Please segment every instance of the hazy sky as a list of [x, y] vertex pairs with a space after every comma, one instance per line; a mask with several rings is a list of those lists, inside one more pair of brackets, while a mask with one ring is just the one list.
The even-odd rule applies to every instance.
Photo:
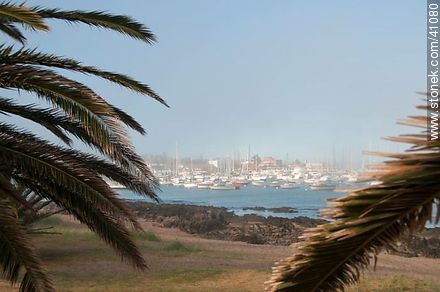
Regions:
[[209, 1], [119, 1], [28, 1], [28, 3], [71, 9], [95, 9], [130, 15], [147, 25], [157, 35], [159, 43], [151, 47], [115, 33], [52, 21], [52, 33], [29, 34], [29, 44], [42, 50], [76, 58], [86, 63], [134, 76], [148, 84], [165, 98], [172, 108], [167, 109], [152, 100], [118, 88], [104, 81], [79, 75], [79, 79], [87, 83], [109, 100], [135, 116], [148, 130], [148, 136], [131, 135], [139, 153], [167, 153], [172, 155], [177, 141], [180, 154], [206, 157], [232, 154], [239, 150], [244, 156], [250, 143], [253, 153], [264, 155], [304, 159], [324, 159], [330, 155], [334, 146], [337, 156], [350, 154], [358, 159], [362, 150], [370, 147], [382, 150], [395, 150], [395, 146], [384, 146], [381, 137], [414, 131], [395, 124], [396, 120], [417, 112], [413, 107], [422, 101], [415, 91], [425, 91], [425, 1]]

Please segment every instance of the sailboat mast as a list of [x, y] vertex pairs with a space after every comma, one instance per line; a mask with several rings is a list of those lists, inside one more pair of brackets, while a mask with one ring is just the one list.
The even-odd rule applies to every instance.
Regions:
[[175, 174], [177, 178], [178, 175], [178, 145], [176, 141], [175, 154]]

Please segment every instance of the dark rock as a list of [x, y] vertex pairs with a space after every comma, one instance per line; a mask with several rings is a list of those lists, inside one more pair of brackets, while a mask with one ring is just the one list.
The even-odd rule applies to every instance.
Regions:
[[[132, 202], [127, 202], [138, 216], [157, 223], [163, 227], [176, 228], [192, 234], [197, 234], [206, 238], [237, 241], [242, 241], [254, 244], [290, 245], [298, 241], [306, 228], [315, 227], [328, 221], [320, 219], [314, 219], [303, 216], [293, 218], [265, 217], [252, 214], [241, 216], [236, 215], [225, 208], [206, 206], [199, 206], [175, 204], [157, 204], [142, 202]], [[440, 258], [440, 228], [429, 228], [419, 234], [404, 236], [398, 243], [396, 248], [391, 253], [412, 257], [417, 256]], [[273, 210], [260, 207], [253, 207], [253, 210]], [[287, 209], [277, 208], [286, 213]], [[293, 210], [295, 208], [287, 208]]]

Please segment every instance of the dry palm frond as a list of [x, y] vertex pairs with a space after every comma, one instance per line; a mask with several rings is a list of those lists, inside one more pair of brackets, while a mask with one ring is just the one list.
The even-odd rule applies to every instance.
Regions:
[[[376, 260], [377, 253], [385, 249], [393, 249], [395, 243], [403, 234], [423, 229], [427, 221], [431, 220], [434, 206], [437, 210], [437, 218], [434, 222], [438, 223], [440, 200], [439, 178], [440, 170], [440, 155], [438, 142], [428, 142], [425, 135], [402, 136], [394, 140], [410, 143], [414, 146], [405, 154], [385, 155], [394, 159], [383, 164], [379, 171], [380, 175], [374, 174], [373, 179], [382, 181], [380, 185], [371, 186], [335, 200], [331, 204], [324, 215], [335, 220], [307, 231], [304, 236], [304, 241], [300, 243], [298, 253], [277, 263], [273, 270], [272, 278], [267, 283], [268, 289], [272, 291], [328, 291], [343, 290], [346, 285], [354, 283], [358, 281], [362, 269], [367, 267], [372, 259]], [[426, 127], [426, 117], [413, 117], [410, 124]]]
[[[0, 3], [0, 16], [3, 20], [1, 22], [10, 24], [13, 23], [17, 23], [22, 25], [33, 30], [49, 31], [49, 27], [45, 24], [42, 15], [38, 14], [34, 9], [21, 5], [19, 5], [8, 3]], [[19, 34], [16, 33], [14, 38], [16, 38]], [[24, 38], [19, 41], [24, 41]]]

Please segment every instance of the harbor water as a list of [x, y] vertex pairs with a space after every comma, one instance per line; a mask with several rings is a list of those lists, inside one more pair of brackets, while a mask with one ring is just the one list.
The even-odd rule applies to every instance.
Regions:
[[[190, 188], [179, 186], [163, 185], [160, 192], [158, 194], [163, 203], [172, 204], [184, 204], [206, 206], [224, 207], [238, 215], [251, 214], [255, 214], [267, 217], [268, 216], [291, 218], [301, 216], [305, 216], [316, 219], [319, 215], [319, 210], [325, 207], [329, 199], [336, 198], [345, 194], [331, 191], [322, 191], [310, 190], [304, 187], [294, 189], [290, 189], [255, 187], [251, 185], [245, 186], [237, 190], [217, 190]], [[152, 201], [124, 189], [118, 191], [122, 199]], [[280, 208], [285, 206], [294, 210], [283, 212], [279, 210], [269, 210], [272, 208]]]

